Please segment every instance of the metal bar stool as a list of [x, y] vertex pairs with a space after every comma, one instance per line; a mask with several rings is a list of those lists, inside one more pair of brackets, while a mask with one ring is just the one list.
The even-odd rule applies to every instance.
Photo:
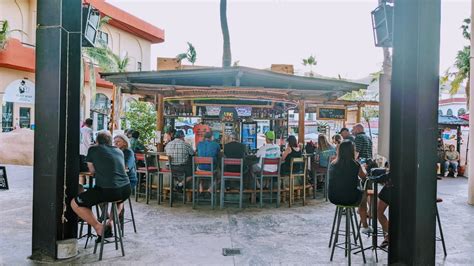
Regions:
[[[140, 153], [136, 153], [136, 161], [140, 161], [144, 162], [145, 167], [138, 167], [137, 170], [137, 174], [139, 175], [138, 179], [136, 195], [136, 201], [138, 201], [138, 197], [141, 195], [145, 195], [147, 205], [149, 202], [150, 178], [150, 175], [158, 172], [158, 170], [157, 166], [153, 166], [149, 165], [150, 160], [149, 158], [154, 155], [147, 153], [144, 154]], [[141, 193], [140, 191], [142, 184], [141, 182], [142, 180], [139, 174], [143, 174], [145, 177], [145, 193]]]
[[[354, 225], [358, 225], [357, 213], [354, 210], [352, 213], [351, 226], [354, 239], [354, 243], [358, 242], [357, 241], [358, 236], [355, 234], [360, 230], [360, 226], [355, 227], [357, 226]], [[332, 243], [334, 236], [336, 233], [335, 231], [336, 223], [339, 223], [338, 218], [341, 218], [338, 216], [339, 212], [339, 208], [337, 205], [335, 213], [331, 230], [330, 239], [328, 247], [330, 248], [332, 245]], [[339, 233], [345, 233], [345, 230], [339, 230]]]
[[[107, 216], [109, 207], [109, 203], [111, 203], [111, 212], [113, 221], [114, 237], [115, 249], [118, 250], [118, 243], [120, 243], [121, 250], [122, 256], [126, 256], [125, 255], [122, 238], [123, 232], [121, 232], [121, 228], [119, 218], [117, 207], [117, 202], [105, 202], [104, 205], [101, 221], [102, 220], [103, 229], [101, 233], [102, 235], [100, 243], [99, 261], [102, 260], [103, 249], [105, 242], [105, 232], [107, 221]], [[99, 243], [96, 241], [93, 254], [96, 254], [97, 248]]]
[[174, 186], [174, 180], [180, 177], [183, 179], [183, 204], [187, 203], [186, 202], [185, 192], [186, 186], [186, 174], [184, 169], [173, 167], [172, 162], [173, 159], [172, 156], [168, 156], [169, 160], [170, 169], [169, 180], [170, 191], [169, 194], [169, 207], [172, 207], [173, 202], [173, 198], [174, 190], [173, 192]]
[[[444, 254], [445, 258], [447, 255], [447, 254], [444, 237], [442, 229], [442, 227], [439, 214], [437, 205], [436, 206], [436, 213], [437, 223], [440, 234], [440, 237], [436, 236], [436, 241], [441, 241], [442, 243]], [[442, 202], [443, 202], [443, 199], [441, 198], [437, 198], [436, 202], [437, 204]]]
[[[345, 250], [345, 254], [348, 259], [348, 265], [351, 265], [351, 254], [354, 249], [361, 249], [362, 256], [363, 258], [363, 262], [366, 263], [365, 253], [364, 251], [362, 242], [359, 230], [357, 233], [357, 237], [354, 238], [360, 241], [358, 245], [357, 241], [351, 242], [351, 225], [353, 221], [351, 216], [355, 215], [355, 206], [351, 206], [337, 205], [336, 211], [337, 215], [337, 225], [336, 229], [334, 243], [333, 241], [330, 261], [334, 260], [333, 259], [334, 253], [336, 247], [340, 248]], [[345, 216], [345, 232], [344, 230], [345, 239], [343, 242], [339, 242], [340, 224], [343, 216]]]
[[[239, 194], [239, 208], [242, 208], [243, 194], [243, 159], [223, 158], [222, 159], [222, 169], [221, 179], [220, 202], [220, 208], [223, 209], [224, 207], [225, 185], [225, 181], [228, 180], [236, 180], [240, 181]], [[240, 171], [238, 172], [226, 172], [224, 171], [226, 166], [240, 166]]]
[[[196, 184], [199, 180], [204, 179], [210, 179], [210, 185], [212, 189], [211, 194], [211, 201], [210, 199], [212, 209], [214, 209], [215, 205], [216, 182], [214, 176], [214, 165], [212, 157], [199, 157], [195, 156], [193, 159], [193, 169], [192, 190], [192, 194], [193, 210], [195, 207], [197, 203], [198, 205], [199, 200], [196, 196]], [[198, 165], [210, 165], [211, 170], [209, 171], [200, 170]]]
[[132, 201], [129, 196], [128, 200], [130, 210], [131, 218], [125, 218], [125, 205], [124, 208], [123, 207], [121, 218], [119, 214], [119, 217], [120, 219], [122, 238], [124, 234], [124, 225], [127, 223], [132, 222], [134, 230], [134, 233], [137, 233], [136, 224], [135, 222], [133, 209], [132, 205]]
[[157, 188], [157, 198], [158, 204], [162, 204], [161, 203], [163, 199], [163, 180], [166, 175], [169, 179], [171, 176], [170, 161], [170, 157], [165, 155], [158, 155], [157, 158], [158, 171]]
[[[276, 207], [279, 207], [280, 203], [281, 188], [280, 183], [280, 158], [262, 158], [261, 170], [260, 175], [260, 208], [264, 207], [263, 206], [263, 182], [265, 178], [270, 178], [271, 181], [270, 186], [270, 192], [269, 190], [270, 195], [269, 200], [270, 198], [270, 203], [272, 203], [273, 197], [273, 188], [274, 180], [276, 177], [277, 183], [277, 194]], [[278, 169], [274, 172], [265, 171], [265, 166], [274, 166]]]

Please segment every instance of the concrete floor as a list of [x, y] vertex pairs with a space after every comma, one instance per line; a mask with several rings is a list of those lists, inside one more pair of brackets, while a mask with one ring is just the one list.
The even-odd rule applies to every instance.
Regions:
[[[327, 246], [334, 212], [334, 206], [321, 200], [309, 200], [308, 206], [276, 209], [272, 206], [262, 209], [250, 207], [240, 211], [234, 208], [228, 208], [224, 210], [213, 210], [204, 206], [192, 211], [190, 204], [185, 206], [178, 204], [172, 208], [157, 205], [156, 201], [149, 205], [134, 202], [134, 207], [138, 230], [136, 235], [131, 224], [126, 224], [124, 242], [126, 257], [121, 257], [119, 252], [114, 250], [113, 245], [105, 245], [103, 264], [120, 264], [207, 265], [260, 265], [281, 264], [302, 265], [329, 264], [330, 250]], [[0, 265], [37, 264], [27, 259], [31, 251], [32, 167], [7, 166], [10, 191], [0, 191]], [[443, 259], [441, 244], [437, 244], [437, 263], [442, 264], [474, 264], [474, 228], [472, 224], [474, 217], [474, 207], [466, 204], [467, 179], [463, 178], [439, 180], [439, 196], [445, 200], [439, 206], [448, 252], [447, 258]], [[90, 264], [98, 262], [98, 255], [92, 254], [93, 246], [83, 249], [84, 239], [79, 241], [79, 256], [62, 262], [73, 264]], [[241, 255], [226, 257], [222, 255], [222, 248], [241, 248]], [[346, 264], [342, 250], [337, 250], [332, 264]], [[387, 264], [387, 258], [385, 253], [379, 252], [379, 264]], [[374, 256], [368, 251], [366, 254], [369, 264], [375, 264]], [[354, 255], [353, 264], [362, 264], [361, 255]], [[364, 244], [369, 246], [370, 240], [364, 237]]]

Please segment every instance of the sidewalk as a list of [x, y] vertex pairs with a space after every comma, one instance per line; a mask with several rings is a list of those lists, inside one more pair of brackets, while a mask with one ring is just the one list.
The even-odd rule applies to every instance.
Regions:
[[[282, 264], [302, 265], [329, 264], [330, 251], [328, 244], [334, 211], [334, 205], [320, 200], [310, 200], [307, 207], [296, 206], [289, 209], [284, 205], [279, 209], [269, 207], [262, 209], [250, 207], [240, 211], [234, 208], [212, 210], [204, 206], [192, 210], [190, 204], [185, 206], [178, 204], [171, 209], [166, 205], [158, 206], [154, 200], [150, 205], [133, 202], [138, 234], [133, 233], [132, 224], [126, 224], [124, 243], [126, 256], [122, 258], [112, 245], [106, 245], [103, 263], [111, 264], [214, 265], [259, 265]], [[0, 191], [0, 265], [35, 264], [27, 259], [31, 252], [32, 167], [7, 166], [10, 191]], [[474, 207], [466, 204], [467, 178], [447, 178], [438, 182], [439, 196], [445, 200], [438, 206], [445, 235], [448, 255], [443, 262], [441, 242], [437, 242], [437, 262], [441, 264], [474, 264], [474, 227], [470, 226], [474, 220]], [[77, 264], [98, 263], [98, 255], [92, 254], [93, 244], [84, 250], [84, 239], [79, 241], [79, 256], [63, 262]], [[241, 255], [226, 257], [222, 255], [222, 248], [241, 248]], [[333, 264], [347, 264], [342, 250], [336, 250]], [[387, 260], [386, 254], [379, 252], [379, 265], [386, 264]], [[362, 264], [361, 255], [352, 255], [354, 265]], [[373, 255], [369, 252], [365, 253], [369, 264], [375, 264]], [[371, 240], [365, 239], [364, 244], [369, 245]]]

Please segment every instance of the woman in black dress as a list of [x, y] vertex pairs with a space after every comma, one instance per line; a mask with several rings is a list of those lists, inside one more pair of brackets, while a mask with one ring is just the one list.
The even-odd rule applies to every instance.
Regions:
[[366, 178], [366, 171], [355, 159], [355, 148], [353, 142], [346, 140], [339, 145], [337, 152], [337, 158], [329, 165], [328, 176], [329, 183], [328, 184], [328, 195], [330, 202], [337, 205], [352, 206], [357, 206], [361, 200], [364, 192], [360, 188], [359, 178]]

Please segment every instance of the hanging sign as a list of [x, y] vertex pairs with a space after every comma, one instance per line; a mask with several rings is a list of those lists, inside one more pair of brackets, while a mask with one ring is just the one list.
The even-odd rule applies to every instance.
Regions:
[[226, 122], [232, 122], [237, 120], [238, 119], [238, 115], [235, 109], [236, 108], [228, 107], [223, 107], [222, 109], [221, 107], [219, 118], [220, 116], [221, 121]]
[[322, 107], [318, 108], [318, 114], [317, 119], [320, 120], [345, 120], [346, 118], [346, 109], [344, 108], [331, 108]]
[[19, 79], [10, 83], [6, 88], [3, 100], [5, 102], [23, 103], [28, 104], [34, 104], [35, 100], [35, 85], [31, 81], [24, 79]]
[[6, 171], [6, 167], [4, 166], [0, 166], [0, 189], [7, 190], [9, 189], [8, 184]]

